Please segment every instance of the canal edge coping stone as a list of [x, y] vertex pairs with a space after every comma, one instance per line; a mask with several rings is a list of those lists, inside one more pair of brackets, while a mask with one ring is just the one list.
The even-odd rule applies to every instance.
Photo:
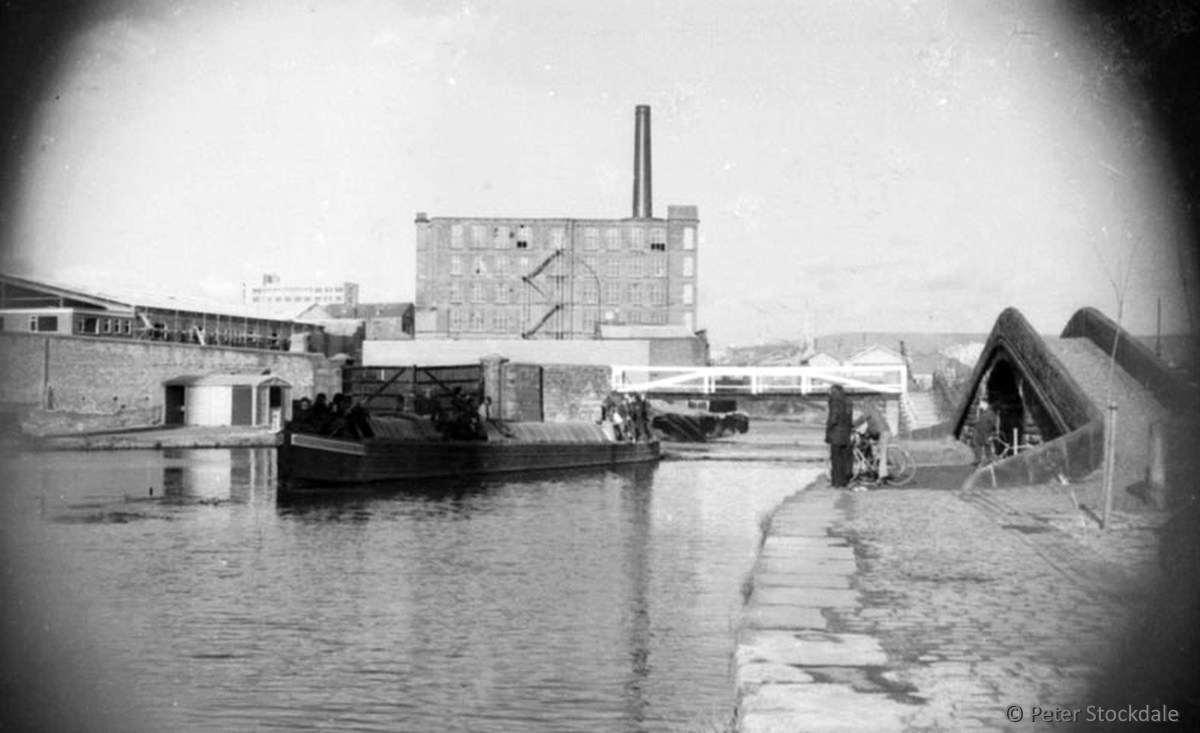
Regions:
[[738, 733], [869, 731], [902, 729], [915, 710], [878, 692], [862, 692], [849, 684], [824, 682], [820, 670], [832, 667], [876, 669], [887, 665], [887, 655], [876, 639], [867, 635], [830, 632], [825, 614], [828, 610], [857, 608], [860, 602], [855, 583], [857, 565], [853, 548], [842, 538], [830, 534], [831, 527], [845, 516], [841, 492], [829, 488], [825, 481], [819, 480], [784, 500], [772, 515], [751, 576], [750, 591], [738, 627], [734, 666], [737, 707], [734, 728]]

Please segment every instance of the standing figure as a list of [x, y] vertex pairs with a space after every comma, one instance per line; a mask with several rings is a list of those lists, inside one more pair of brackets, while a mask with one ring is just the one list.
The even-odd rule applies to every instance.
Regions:
[[993, 462], [995, 458], [994, 442], [999, 425], [999, 418], [986, 399], [980, 398], [979, 410], [973, 430], [972, 437], [972, 446], [975, 454], [976, 464], [981, 466]]
[[305, 432], [310, 428], [310, 424], [312, 408], [312, 401], [307, 397], [302, 397], [294, 403], [292, 420], [289, 429], [299, 432]]
[[649, 427], [649, 417], [648, 404], [644, 395], [639, 393], [634, 395], [632, 407], [632, 416], [634, 427], [634, 437], [635, 441], [649, 441], [651, 438]]
[[601, 404], [601, 411], [600, 422], [610, 422], [615, 414], [616, 404], [615, 392], [610, 392], [605, 397]]
[[317, 394], [315, 400], [312, 404], [308, 414], [308, 422], [318, 433], [329, 419], [330, 408], [326, 394], [322, 392]]
[[837, 383], [831, 387], [828, 399], [828, 413], [826, 425], [825, 441], [830, 447], [830, 482], [832, 487], [843, 488], [848, 485], [852, 470], [853, 455], [851, 445], [852, 417], [852, 405], [842, 386]]
[[374, 430], [371, 424], [369, 414], [366, 408], [363, 404], [356, 402], [348, 396], [345, 401], [348, 408], [346, 415], [346, 430], [353, 439], [358, 440], [375, 437]]
[[617, 396], [616, 409], [616, 417], [618, 418], [619, 430], [618, 439], [625, 442], [629, 442], [633, 440], [635, 436], [635, 427], [632, 421], [632, 411], [628, 396], [623, 394]]
[[862, 414], [854, 423], [855, 430], [864, 425], [863, 433], [872, 441], [874, 455], [878, 467], [877, 478], [880, 483], [884, 483], [888, 479], [887, 450], [891, 435], [889, 426], [883, 412], [884, 408], [883, 399], [869, 400], [865, 406]]
[[320, 433], [337, 437], [341, 436], [345, 433], [347, 413], [349, 409], [348, 398], [341, 393], [336, 393], [331, 400], [329, 415], [321, 427]]
[[320, 434], [328, 434], [331, 426], [334, 419], [333, 408], [329, 402], [325, 393], [318, 393], [310, 411], [309, 423], [313, 432]]

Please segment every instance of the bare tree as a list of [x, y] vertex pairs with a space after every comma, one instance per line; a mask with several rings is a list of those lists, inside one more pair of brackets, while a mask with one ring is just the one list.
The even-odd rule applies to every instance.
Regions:
[[1114, 271], [1109, 269], [1099, 251], [1097, 258], [1114, 293], [1117, 305], [1116, 324], [1110, 349], [1106, 390], [1102, 495], [1103, 499], [1102, 528], [1107, 530], [1110, 525], [1110, 518], [1113, 496], [1113, 488], [1116, 460], [1116, 430], [1118, 411], [1114, 393], [1116, 357], [1121, 337], [1125, 302], [1128, 292], [1130, 279], [1142, 240], [1139, 235], [1127, 251], [1128, 260], [1122, 265], [1119, 261]]

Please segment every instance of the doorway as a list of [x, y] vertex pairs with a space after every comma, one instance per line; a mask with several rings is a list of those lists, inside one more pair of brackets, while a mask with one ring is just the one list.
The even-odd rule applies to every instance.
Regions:
[[164, 424], [168, 426], [180, 426], [185, 424], [186, 410], [186, 387], [182, 385], [165, 385], [165, 401]]
[[236, 426], [241, 425], [249, 426], [253, 424], [253, 387], [239, 385], [232, 388], [232, 403], [231, 424]]

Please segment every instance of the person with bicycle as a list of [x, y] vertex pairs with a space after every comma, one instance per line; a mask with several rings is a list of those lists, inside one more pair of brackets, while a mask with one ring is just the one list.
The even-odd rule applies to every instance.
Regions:
[[886, 483], [888, 479], [887, 453], [891, 435], [890, 428], [884, 415], [884, 401], [879, 398], [866, 401], [861, 415], [853, 422], [853, 428], [870, 441], [871, 458], [877, 465], [877, 475], [879, 484]]

